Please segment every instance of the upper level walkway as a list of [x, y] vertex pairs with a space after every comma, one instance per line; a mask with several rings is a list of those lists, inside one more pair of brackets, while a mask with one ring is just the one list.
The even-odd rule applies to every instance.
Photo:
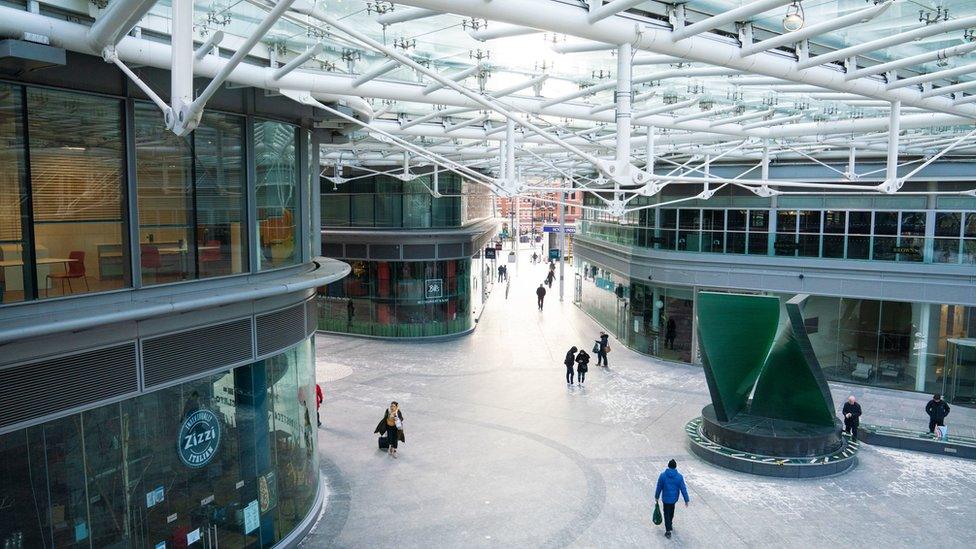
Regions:
[[[318, 335], [318, 377], [326, 394], [319, 437], [323, 474], [331, 492], [321, 521], [304, 545], [308, 547], [634, 547], [638, 546], [731, 547], [913, 546], [970, 547], [975, 531], [972, 502], [976, 489], [976, 462], [864, 445], [856, 469], [841, 476], [816, 480], [770, 479], [721, 470], [701, 462], [689, 453], [683, 428], [710, 401], [700, 367], [656, 361], [612, 342], [609, 371], [591, 365], [584, 387], [567, 387], [562, 359], [572, 344], [589, 351], [601, 328], [572, 303], [572, 275], [567, 268], [566, 299], [560, 304], [556, 282], [539, 313], [533, 293], [546, 274], [545, 265], [530, 265], [525, 252], [513, 276], [508, 300], [497, 287], [476, 331], [468, 337], [435, 343], [398, 342]], [[868, 423], [926, 427], [923, 395], [832, 385], [838, 407], [851, 391], [860, 397]], [[691, 507], [677, 509], [675, 538], [669, 540], [650, 522], [656, 478], [671, 457], [677, 460], [690, 488]], [[397, 461], [378, 451], [372, 431], [392, 399], [402, 404], [406, 439]], [[948, 421], [957, 432], [976, 429], [975, 411], [954, 407]]]

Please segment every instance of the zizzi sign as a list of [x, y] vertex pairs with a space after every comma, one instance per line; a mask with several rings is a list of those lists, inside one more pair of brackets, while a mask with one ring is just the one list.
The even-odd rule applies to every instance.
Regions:
[[196, 468], [204, 466], [212, 459], [219, 447], [220, 437], [220, 421], [214, 413], [206, 409], [198, 409], [190, 414], [182, 423], [179, 434], [178, 449], [180, 457], [184, 464], [190, 467]]

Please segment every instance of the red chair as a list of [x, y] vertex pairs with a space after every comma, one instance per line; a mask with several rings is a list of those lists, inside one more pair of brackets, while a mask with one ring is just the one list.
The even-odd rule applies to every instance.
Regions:
[[65, 273], [55, 274], [48, 274], [46, 277], [46, 292], [49, 286], [49, 282], [55, 280], [60, 280], [61, 286], [61, 294], [65, 295], [64, 287], [66, 280], [69, 289], [73, 294], [73, 288], [71, 284], [71, 279], [81, 278], [85, 283], [86, 291], [91, 291], [87, 281], [85, 265], [85, 251], [71, 251], [68, 256], [71, 261], [67, 262], [67, 268]]
[[221, 250], [221, 244], [219, 240], [208, 240], [201, 251], [200, 258], [201, 269], [205, 272], [209, 272], [208, 265], [214, 263], [219, 263], [223, 258]]
[[140, 247], [140, 264], [144, 272], [148, 269], [155, 269], [155, 275], [154, 282], [159, 282], [159, 270], [162, 266], [162, 260], [161, 255], [157, 246], [148, 244], [142, 244]]

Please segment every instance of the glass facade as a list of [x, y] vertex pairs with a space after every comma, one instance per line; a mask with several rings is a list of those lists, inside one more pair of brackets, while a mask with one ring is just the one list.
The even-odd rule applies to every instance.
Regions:
[[[5, 509], [0, 524], [0, 547], [187, 547], [199, 540], [207, 547], [270, 547], [293, 530], [310, 513], [319, 481], [315, 420], [315, 395], [312, 340], [307, 340], [279, 355], [248, 365], [63, 418], [0, 435], [0, 476], [3, 480]], [[201, 425], [197, 418], [205, 418], [204, 430], [185, 429], [188, 424]]]
[[140, 258], [143, 281], [145, 285], [245, 272], [247, 261], [243, 230], [244, 211], [245, 173], [243, 166], [243, 118], [206, 112], [199, 127], [187, 137], [178, 137], [159, 123], [158, 109], [154, 105], [139, 103], [135, 107], [135, 127]]
[[257, 230], [260, 251], [258, 268], [265, 269], [297, 264], [300, 260], [300, 247], [296, 244], [299, 237], [298, 230], [299, 174], [297, 152], [297, 127], [284, 123], [269, 121], [259, 121], [254, 124], [256, 178], [255, 187], [258, 225]]
[[[300, 212], [301, 192], [312, 193], [311, 185], [300, 186], [300, 162], [312, 154], [297, 147], [300, 136], [310, 146], [310, 134], [295, 125], [206, 110], [198, 128], [187, 137], [178, 137], [166, 130], [156, 105], [101, 95], [0, 83], [0, 264], [0, 305], [27, 301], [245, 273], [253, 262], [262, 270], [299, 264], [303, 255], [301, 226], [310, 226], [310, 212]], [[254, 202], [248, 202], [248, 184], [253, 178]], [[248, 133], [253, 140], [253, 151], [247, 147]], [[253, 159], [253, 172], [248, 170], [249, 159]]]
[[[592, 210], [583, 210], [582, 233], [587, 236], [623, 245], [675, 251], [793, 257], [976, 265], [976, 199], [968, 211], [945, 211], [918, 209], [876, 209], [831, 208], [817, 209], [754, 207], [706, 208], [696, 207], [650, 208], [629, 213], [620, 218]], [[587, 204], [595, 204], [595, 198], [586, 196]]]
[[462, 181], [460, 176], [451, 172], [438, 173], [438, 190], [442, 196], [438, 198], [432, 197], [433, 175], [427, 174], [406, 182], [388, 175], [378, 175], [354, 179], [339, 186], [323, 180], [322, 209], [322, 223], [324, 227], [344, 228], [350, 227], [422, 229], [460, 227], [467, 222], [492, 216], [492, 197], [484, 186]]
[[393, 262], [351, 260], [351, 273], [345, 278], [320, 289], [319, 302], [319, 330], [388, 337], [425, 337], [446, 335], [468, 331], [474, 324], [471, 302], [473, 278], [480, 275], [471, 271], [472, 262], [469, 258], [440, 261]]
[[[976, 406], [976, 308], [957, 305], [816, 296], [811, 296], [804, 306], [804, 318], [813, 349], [828, 380], [928, 393], [942, 392], [953, 403]], [[639, 352], [664, 359], [688, 363], [699, 361], [693, 357], [695, 332], [695, 288], [657, 285], [624, 279], [597, 265], [581, 260], [577, 265], [577, 304], [625, 344]], [[794, 296], [784, 294], [779, 296], [783, 303]], [[712, 291], [725, 291], [720, 288], [702, 288]], [[785, 308], [780, 317], [786, 322]]]

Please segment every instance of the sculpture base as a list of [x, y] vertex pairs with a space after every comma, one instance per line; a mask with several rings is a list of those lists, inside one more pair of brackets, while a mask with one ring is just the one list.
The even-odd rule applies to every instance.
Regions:
[[847, 471], [856, 464], [856, 455], [859, 443], [839, 434], [842, 445], [837, 451], [817, 456], [794, 457], [743, 451], [719, 444], [709, 439], [704, 430], [705, 423], [702, 417], [697, 417], [685, 425], [692, 452], [705, 461], [724, 468], [764, 476], [787, 478], [815, 478], [839, 474]]
[[711, 404], [702, 409], [703, 433], [708, 439], [716, 444], [741, 451], [775, 456], [796, 457], [811, 457], [827, 455], [836, 452], [844, 446], [840, 423], [829, 427], [754, 416], [744, 412], [727, 422], [719, 421]]

